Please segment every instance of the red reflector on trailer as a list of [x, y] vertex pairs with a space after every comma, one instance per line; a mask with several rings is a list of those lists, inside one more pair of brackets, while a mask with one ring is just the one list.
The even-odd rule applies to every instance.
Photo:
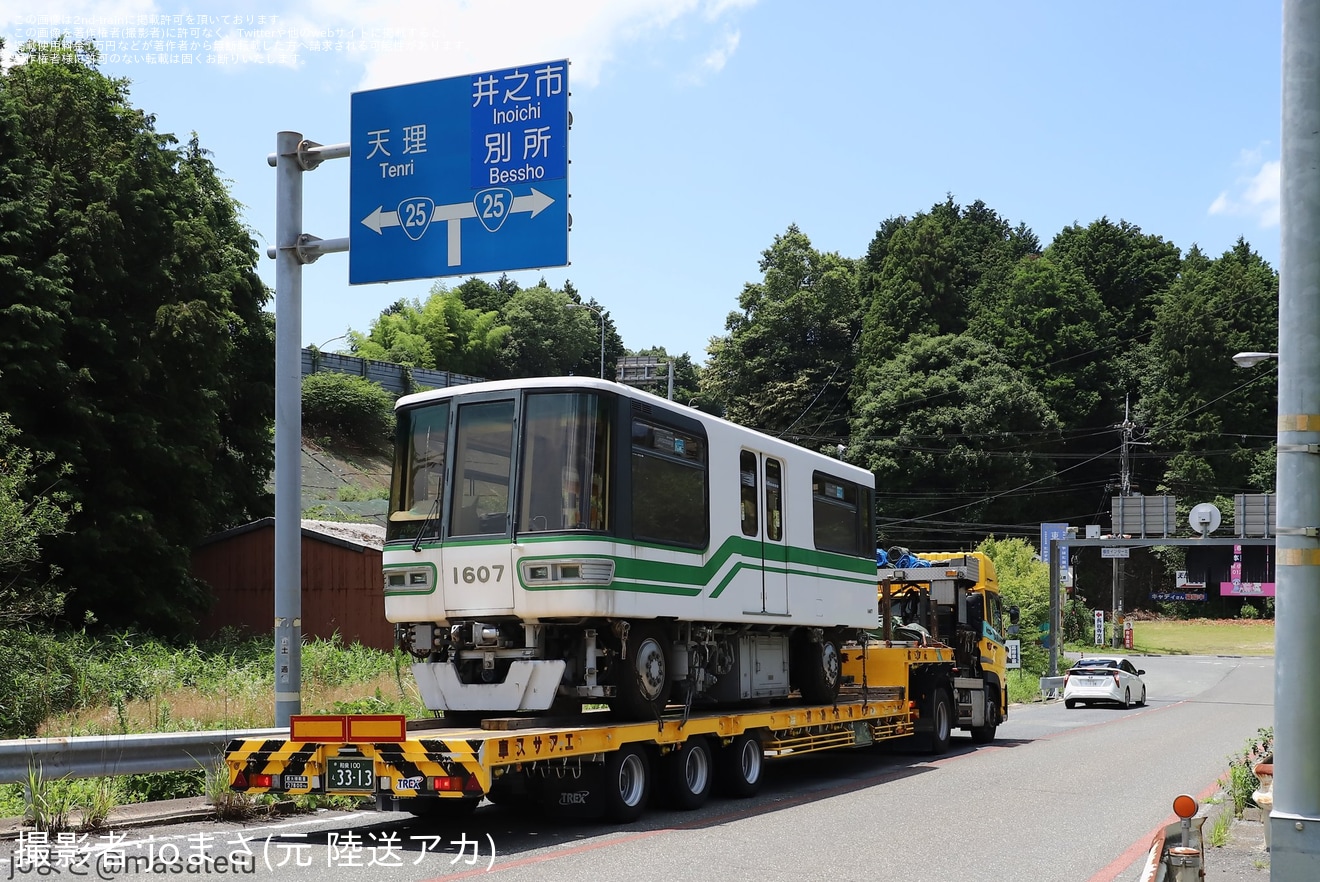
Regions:
[[467, 782], [464, 788], [466, 790], [464, 791], [481, 793], [483, 792], [478, 779], [474, 776], [468, 778]]
[[231, 786], [237, 788], [249, 786], [246, 774], [242, 771], [237, 771]]

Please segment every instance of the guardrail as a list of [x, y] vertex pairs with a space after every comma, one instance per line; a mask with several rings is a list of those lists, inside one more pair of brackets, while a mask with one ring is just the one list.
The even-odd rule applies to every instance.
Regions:
[[1064, 676], [1057, 676], [1055, 677], [1040, 677], [1040, 689], [1042, 694], [1049, 697], [1052, 692], [1056, 692], [1064, 687]]
[[210, 773], [229, 741], [236, 739], [287, 738], [288, 728], [208, 731], [8, 740], [0, 741], [0, 784], [28, 783], [29, 768], [40, 767], [43, 778], [51, 780], [69, 777], [107, 777], [133, 774], [203, 769]]

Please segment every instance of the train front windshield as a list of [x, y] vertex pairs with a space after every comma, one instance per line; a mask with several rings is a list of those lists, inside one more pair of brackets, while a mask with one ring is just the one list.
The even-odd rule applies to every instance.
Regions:
[[401, 412], [386, 539], [403, 539], [508, 535], [511, 522], [518, 533], [576, 530], [607, 531], [613, 526], [610, 508], [611, 434], [613, 397], [577, 392], [531, 392], [516, 396], [466, 401], [460, 396]]

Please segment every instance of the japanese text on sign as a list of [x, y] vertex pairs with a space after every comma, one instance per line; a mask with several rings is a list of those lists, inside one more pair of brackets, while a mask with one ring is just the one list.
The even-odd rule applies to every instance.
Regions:
[[473, 77], [470, 119], [470, 184], [475, 188], [564, 177], [567, 172], [566, 132], [556, 130], [549, 122], [564, 117], [567, 97], [565, 86], [566, 65], [561, 61], [525, 70], [516, 68], [499, 74], [481, 74]]

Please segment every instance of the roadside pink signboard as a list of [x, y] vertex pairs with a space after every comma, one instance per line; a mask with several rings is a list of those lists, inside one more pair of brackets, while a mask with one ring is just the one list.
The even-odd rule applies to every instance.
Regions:
[[1220, 583], [1220, 590], [1221, 596], [1232, 596], [1255, 597], [1275, 596], [1275, 582], [1251, 582], [1233, 581]]
[[1235, 545], [1233, 561], [1230, 568], [1230, 581], [1220, 583], [1220, 596], [1269, 597], [1275, 596], [1275, 582], [1246, 582], [1242, 580], [1242, 545]]

